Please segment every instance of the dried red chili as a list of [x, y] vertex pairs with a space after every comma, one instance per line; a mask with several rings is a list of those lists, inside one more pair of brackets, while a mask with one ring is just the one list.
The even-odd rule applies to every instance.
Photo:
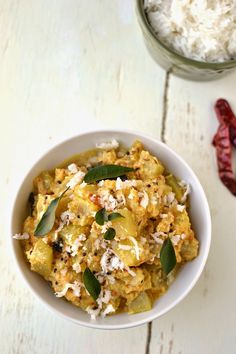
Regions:
[[215, 110], [217, 115], [218, 121], [219, 119], [220, 124], [225, 124], [229, 126], [230, 128], [230, 140], [232, 144], [236, 147], [236, 118], [228, 102], [224, 99], [218, 99], [215, 105]]
[[236, 147], [236, 128], [230, 127], [230, 140], [233, 146]]
[[236, 196], [236, 179], [235, 179], [232, 167], [232, 151], [231, 142], [236, 147], [236, 119], [228, 102], [224, 99], [220, 99], [216, 102], [215, 109], [220, 125], [215, 136], [214, 135], [213, 144], [216, 149], [218, 168], [220, 178], [224, 185], [229, 189], [232, 194]]

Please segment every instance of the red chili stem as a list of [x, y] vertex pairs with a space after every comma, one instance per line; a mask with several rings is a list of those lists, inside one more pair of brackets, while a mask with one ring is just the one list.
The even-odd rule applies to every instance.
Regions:
[[[215, 111], [220, 124], [225, 124], [229, 126], [230, 128], [230, 140], [233, 146], [236, 147], [236, 118], [232, 110], [230, 105], [227, 100], [220, 98], [222, 99], [218, 99], [215, 105]], [[213, 140], [213, 144], [214, 146], [214, 142]]]
[[236, 118], [227, 100], [223, 99], [218, 99], [215, 105], [215, 111], [220, 124], [225, 124], [230, 126], [231, 127], [236, 129]]

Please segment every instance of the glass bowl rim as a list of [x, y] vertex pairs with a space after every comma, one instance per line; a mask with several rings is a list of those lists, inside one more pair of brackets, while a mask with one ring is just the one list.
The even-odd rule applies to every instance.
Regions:
[[149, 22], [147, 17], [145, 14], [144, 5], [143, 7], [144, 0], [136, 0], [137, 7], [137, 11], [138, 11], [143, 24], [148, 31], [151, 36], [160, 46], [171, 54], [173, 55], [181, 61], [189, 65], [210, 69], [226, 69], [227, 67], [231, 67], [236, 66], [236, 59], [217, 63], [218, 62], [209, 62], [199, 61], [194, 59], [188, 58], [176, 52], [169, 47], [167, 46], [158, 38]]

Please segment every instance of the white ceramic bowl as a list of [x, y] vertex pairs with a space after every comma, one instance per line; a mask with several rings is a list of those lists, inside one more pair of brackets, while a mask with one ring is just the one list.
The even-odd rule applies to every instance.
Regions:
[[13, 207], [11, 223], [11, 233], [14, 234], [20, 232], [22, 228], [22, 223], [27, 214], [27, 200], [32, 188], [32, 184], [33, 178], [39, 174], [42, 170], [51, 169], [66, 159], [76, 154], [94, 147], [96, 142], [105, 141], [111, 137], [116, 139], [126, 146], [130, 146], [135, 139], [139, 139], [144, 143], [145, 147], [158, 157], [172, 173], [189, 183], [191, 187], [190, 212], [192, 224], [193, 228], [200, 243], [200, 249], [198, 257], [193, 261], [186, 264], [181, 270], [166, 294], [156, 301], [151, 311], [133, 315], [123, 314], [119, 314], [102, 318], [92, 321], [87, 313], [79, 309], [62, 299], [56, 298], [48, 283], [42, 277], [31, 271], [25, 259], [20, 245], [20, 241], [12, 239], [12, 243], [13, 253], [20, 271], [29, 287], [40, 300], [50, 309], [56, 313], [78, 324], [90, 327], [102, 329], [120, 329], [132, 327], [146, 323], [161, 316], [178, 304], [190, 291], [196, 283], [205, 265], [210, 247], [211, 235], [211, 221], [209, 209], [206, 197], [200, 183], [194, 173], [184, 161], [173, 151], [166, 145], [148, 136], [138, 133], [123, 131], [97, 131], [76, 136], [76, 137], [66, 140], [52, 149], [36, 162], [23, 181], [16, 196]]

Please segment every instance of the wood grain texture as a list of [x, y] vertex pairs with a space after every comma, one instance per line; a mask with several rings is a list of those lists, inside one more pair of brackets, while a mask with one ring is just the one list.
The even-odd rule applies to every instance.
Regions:
[[0, 182], [1, 187], [0, 250], [0, 272], [1, 276], [0, 289], [0, 328], [1, 332], [0, 353], [9, 354], [82, 354], [86, 353], [119, 354], [144, 354], [146, 349], [147, 326], [123, 331], [108, 332], [91, 330], [74, 325], [50, 313], [31, 293], [22, 281], [13, 263], [8, 243], [11, 204], [20, 181], [35, 160], [48, 149], [63, 139], [84, 131], [100, 128], [116, 128], [135, 129], [160, 137], [163, 94], [165, 74], [152, 60], [145, 49], [134, 11], [132, 0], [79, 0], [39, 0], [35, 1], [19, 0], [0, 0], [0, 117], [2, 125], [0, 144], [2, 152]]
[[210, 206], [213, 225], [212, 245], [207, 265], [199, 281], [188, 297], [173, 310], [161, 319], [154, 321], [150, 354], [158, 353], [163, 354], [194, 354], [225, 353], [234, 354], [236, 341], [234, 330], [236, 323], [236, 288], [233, 275], [236, 273], [235, 252], [234, 246], [235, 242], [234, 226], [235, 222], [235, 199], [221, 183], [218, 178], [215, 157], [215, 151], [210, 144], [218, 123], [212, 108], [217, 98], [224, 97], [229, 100], [236, 112], [235, 89], [236, 73], [217, 82], [202, 83], [187, 82], [172, 76], [170, 78], [166, 104], [165, 141], [188, 162], [199, 178], [206, 192]]
[[[234, 249], [235, 240], [234, 219], [235, 200], [221, 184], [218, 179], [211, 140], [217, 125], [212, 109], [215, 99], [221, 96], [228, 98], [236, 111], [235, 90], [235, 74], [219, 81], [207, 83], [194, 83], [181, 80], [170, 75], [169, 84], [165, 85], [166, 74], [152, 61], [145, 49], [135, 15], [132, 0], [39, 0], [35, 1], [19, 0], [0, 1], [0, 117], [2, 125], [0, 144], [1, 149], [0, 252], [0, 328], [1, 332], [0, 353], [9, 354], [76, 354], [92, 353], [115, 354], [182, 354], [235, 354], [236, 299]], [[88, 130], [104, 127], [134, 129], [161, 137], [185, 159], [200, 178], [209, 200], [213, 221], [213, 241], [208, 264], [200, 280], [189, 296], [171, 312], [153, 323], [150, 348], [146, 348], [147, 326], [123, 331], [108, 332], [91, 330], [77, 326], [55, 316], [36, 300], [22, 281], [13, 263], [8, 243], [9, 233], [8, 228], [11, 202], [21, 179], [32, 164], [42, 153], [64, 138]]]

